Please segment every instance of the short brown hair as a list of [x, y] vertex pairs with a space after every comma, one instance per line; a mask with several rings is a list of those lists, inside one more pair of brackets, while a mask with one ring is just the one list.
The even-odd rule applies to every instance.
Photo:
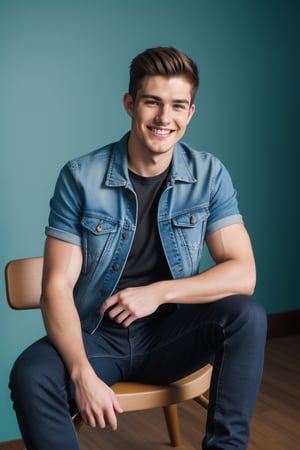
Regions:
[[198, 88], [199, 80], [198, 71], [196, 63], [186, 55], [173, 47], [157, 47], [155, 48], [150, 48], [139, 54], [132, 60], [130, 67], [130, 72], [129, 93], [135, 100], [137, 92], [141, 87], [143, 81], [146, 76], [162, 76], [169, 77], [181, 75], [185, 77], [191, 84], [191, 103], [193, 103]]

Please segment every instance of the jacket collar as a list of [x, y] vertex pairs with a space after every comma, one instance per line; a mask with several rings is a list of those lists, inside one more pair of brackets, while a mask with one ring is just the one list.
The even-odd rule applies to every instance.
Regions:
[[[131, 186], [128, 171], [128, 165], [127, 152], [128, 140], [130, 132], [127, 132], [121, 139], [121, 140], [113, 144], [112, 152], [106, 179], [106, 186], [119, 187], [123, 186], [127, 187]], [[189, 183], [195, 183], [196, 181], [188, 165], [188, 156], [186, 153], [185, 146], [181, 143], [177, 143], [174, 148], [171, 166], [170, 177], [171, 182], [174, 183], [178, 181]]]

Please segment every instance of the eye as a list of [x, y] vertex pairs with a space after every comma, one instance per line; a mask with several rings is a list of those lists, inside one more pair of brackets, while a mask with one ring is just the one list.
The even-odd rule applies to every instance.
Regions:
[[158, 106], [159, 102], [158, 104], [158, 101], [154, 100], [146, 100], [145, 103], [146, 105], [151, 106]]
[[179, 104], [175, 104], [174, 103], [173, 108], [178, 111], [184, 110], [186, 109], [186, 105], [185, 104], [177, 103]]

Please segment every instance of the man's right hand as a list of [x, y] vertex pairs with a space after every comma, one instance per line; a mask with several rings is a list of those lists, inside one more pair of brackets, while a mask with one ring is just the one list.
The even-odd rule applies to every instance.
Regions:
[[80, 413], [85, 423], [94, 428], [97, 427], [104, 428], [108, 426], [113, 430], [117, 430], [117, 413], [122, 413], [123, 411], [112, 389], [101, 380], [95, 373], [92, 367], [87, 367], [72, 375], [72, 379], [75, 387], [75, 400]]

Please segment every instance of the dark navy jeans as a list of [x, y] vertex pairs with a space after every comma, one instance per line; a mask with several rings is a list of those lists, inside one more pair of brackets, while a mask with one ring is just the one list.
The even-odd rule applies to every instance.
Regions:
[[[135, 380], [148, 383], [161, 384], [168, 383], [186, 375], [212, 361], [214, 366], [210, 392], [210, 398], [206, 431], [202, 444], [202, 449], [233, 449], [246, 450], [249, 438], [249, 427], [262, 376], [266, 333], [266, 315], [263, 309], [250, 298], [243, 296], [232, 296], [213, 303], [197, 305], [187, 305], [177, 308], [173, 305], [164, 306], [152, 316], [137, 321], [125, 329], [106, 318], [98, 329], [93, 335], [83, 334], [86, 352], [90, 362], [99, 377], [109, 385], [121, 380]], [[11, 373], [10, 384], [14, 406], [22, 435], [28, 450], [76, 450], [80, 449], [76, 433], [70, 415], [70, 404], [73, 397], [73, 388], [60, 356], [46, 337], [35, 343], [22, 353], [15, 363]]]

